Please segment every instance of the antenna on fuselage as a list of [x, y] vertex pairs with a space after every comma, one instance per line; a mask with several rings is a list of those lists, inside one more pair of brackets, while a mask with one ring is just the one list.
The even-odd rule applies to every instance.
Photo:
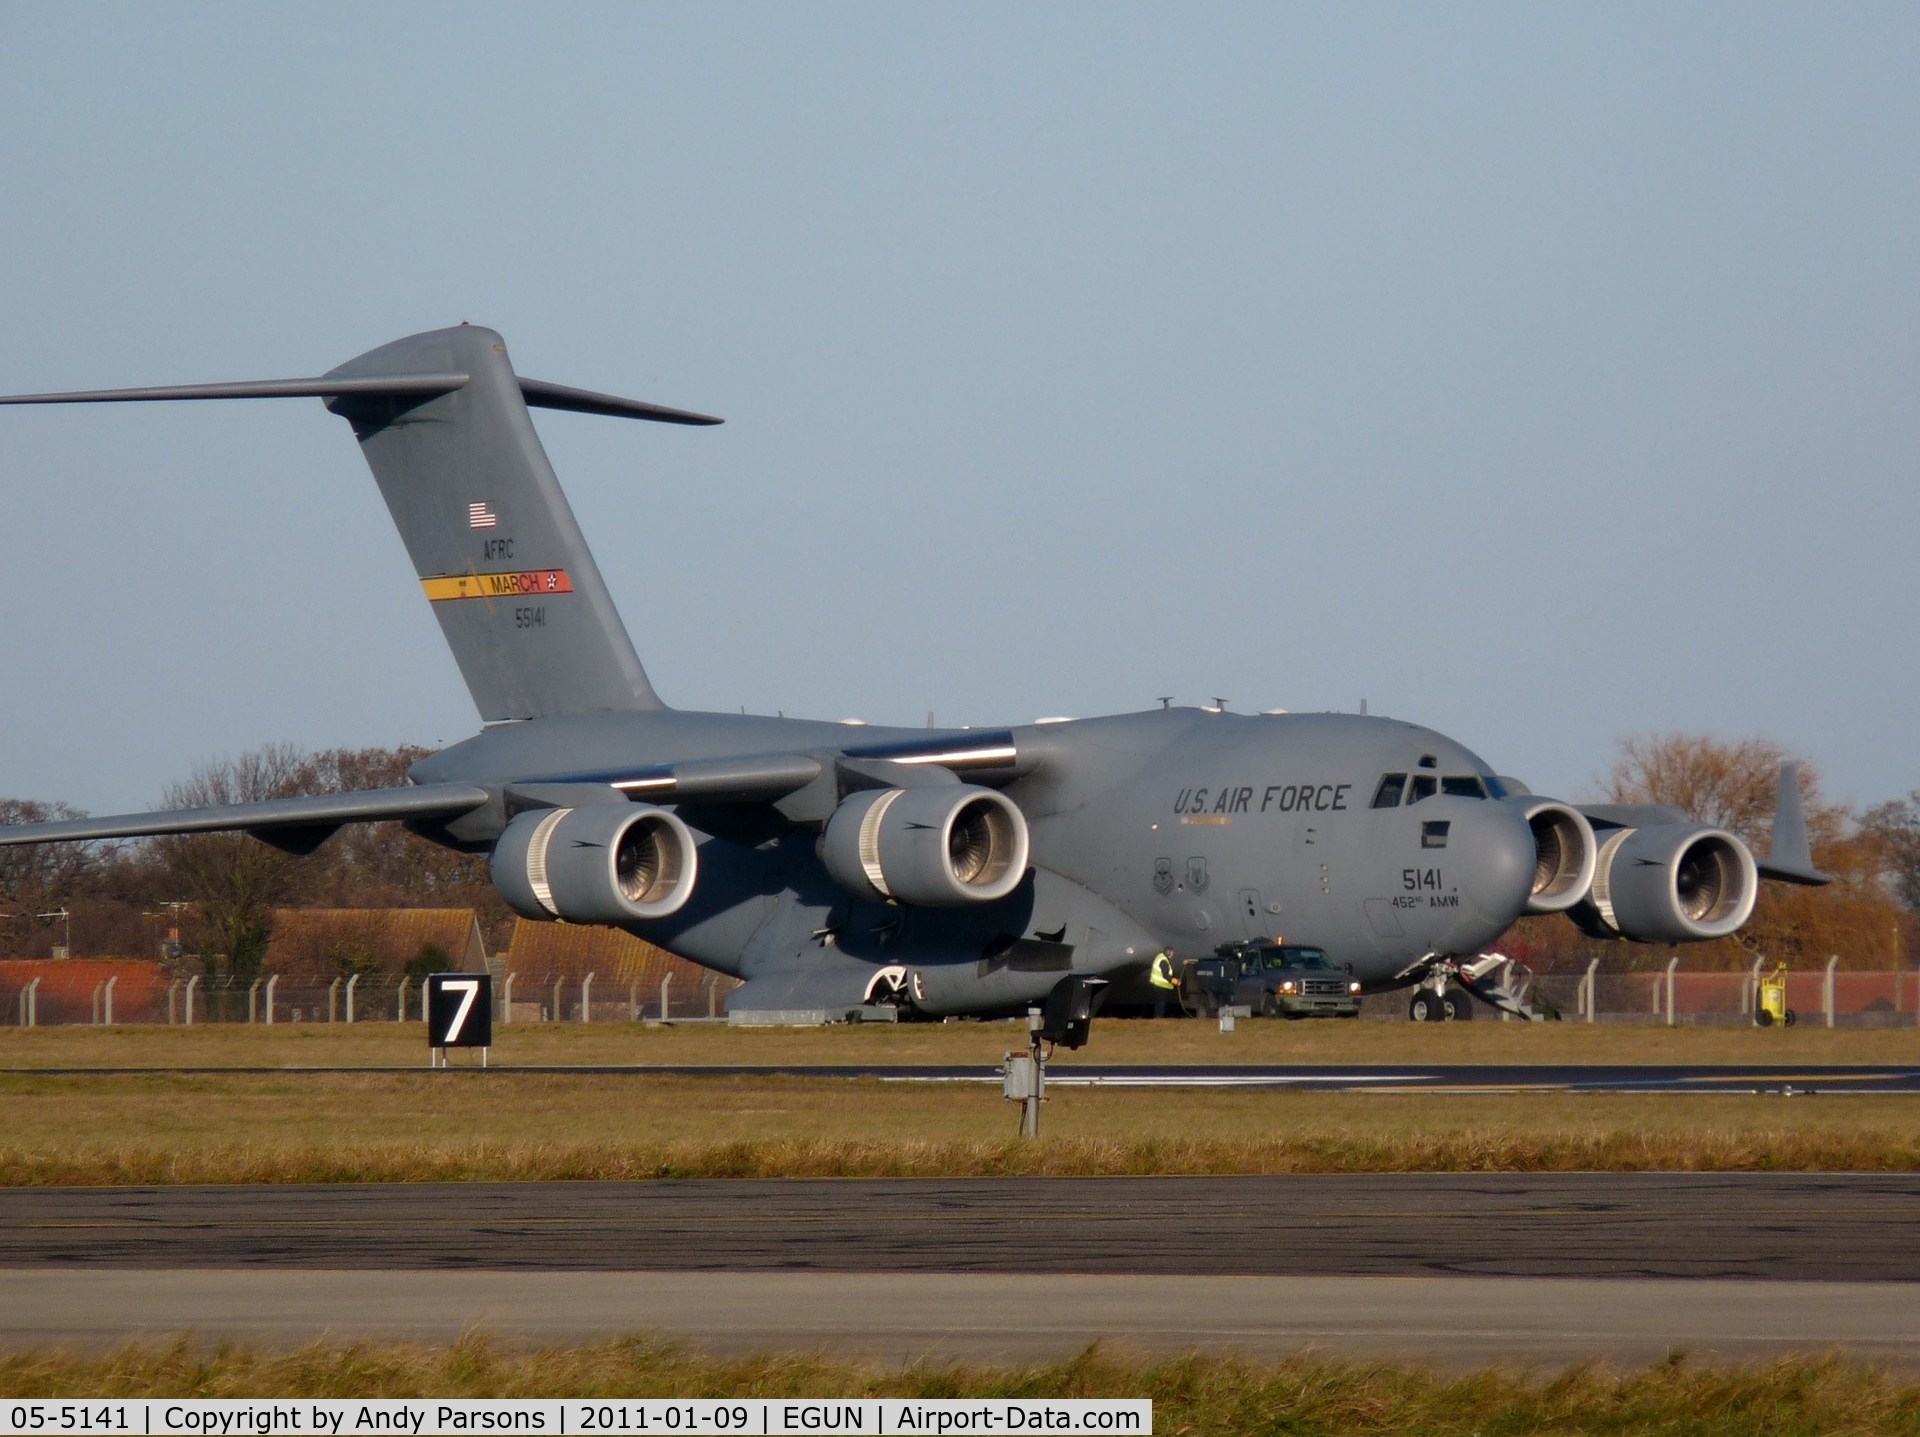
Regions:
[[1170, 709], [1174, 696], [1159, 696], [1158, 701], [1161, 703], [1163, 711]]

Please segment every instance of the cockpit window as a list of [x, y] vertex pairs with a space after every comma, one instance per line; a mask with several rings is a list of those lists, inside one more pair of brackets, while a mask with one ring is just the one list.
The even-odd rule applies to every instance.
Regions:
[[1486, 798], [1486, 792], [1478, 776], [1447, 776], [1442, 781], [1442, 791], [1445, 795], [1472, 798]]
[[1390, 773], [1382, 777], [1373, 799], [1371, 806], [1376, 809], [1397, 807], [1400, 803], [1402, 791], [1406, 778], [1405, 773]]
[[1406, 802], [1412, 804], [1434, 795], [1436, 791], [1437, 781], [1432, 775], [1416, 774], [1411, 780], [1408, 786]]

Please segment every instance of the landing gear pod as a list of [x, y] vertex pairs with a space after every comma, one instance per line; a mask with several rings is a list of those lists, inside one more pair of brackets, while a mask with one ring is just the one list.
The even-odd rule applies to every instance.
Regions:
[[490, 875], [510, 908], [522, 917], [584, 923], [616, 924], [664, 918], [679, 910], [692, 894], [697, 870], [697, 853], [692, 833], [675, 814], [657, 807], [608, 802], [583, 809], [557, 808], [522, 813], [509, 823], [490, 857]]
[[1752, 913], [1758, 890], [1757, 865], [1746, 845], [1727, 831], [1702, 825], [1670, 824], [1640, 829], [1624, 828], [1610, 833], [1600, 845], [1596, 874], [1588, 900], [1574, 910], [1575, 921], [1593, 936], [1643, 942], [1676, 943], [1724, 938], [1741, 928]]
[[996, 790], [970, 785], [939, 785], [921, 788], [868, 790], [849, 795], [831, 817], [820, 842], [821, 858], [834, 880], [854, 896], [928, 907], [951, 907], [996, 901], [1010, 895], [1026, 875], [1029, 849], [1028, 827], [1018, 807]]
[[1565, 912], [1587, 897], [1594, 883], [1597, 865], [1597, 844], [1590, 822], [1574, 808], [1551, 800], [1530, 798], [1524, 800], [1524, 813], [1535, 840], [1537, 859], [1532, 889], [1524, 911], [1535, 915]]

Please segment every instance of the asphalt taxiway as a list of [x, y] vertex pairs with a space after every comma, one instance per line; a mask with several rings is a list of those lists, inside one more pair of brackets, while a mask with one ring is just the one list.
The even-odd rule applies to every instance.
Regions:
[[[1080, 1062], [1062, 1055], [1049, 1065], [1047, 1082], [1064, 1086], [1157, 1087], [1230, 1087], [1356, 1092], [1550, 1091], [1677, 1093], [1831, 1092], [1920, 1095], [1920, 1065], [1424, 1064], [1329, 1065], [1141, 1064], [1113, 1065]], [[853, 1079], [930, 1083], [1000, 1083], [998, 1065], [524, 1065], [431, 1069], [421, 1066], [259, 1067], [224, 1066], [0, 1069], [0, 1075], [120, 1076], [154, 1074], [290, 1076], [300, 1074], [463, 1074], [477, 1081], [514, 1074]]]

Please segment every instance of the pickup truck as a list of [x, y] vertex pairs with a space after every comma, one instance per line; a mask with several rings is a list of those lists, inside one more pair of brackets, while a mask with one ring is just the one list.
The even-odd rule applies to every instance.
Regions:
[[1333, 963], [1321, 948], [1273, 942], [1247, 942], [1221, 946], [1211, 958], [1185, 960], [1179, 975], [1179, 994], [1187, 1012], [1211, 1018], [1227, 1007], [1244, 1007], [1250, 1014], [1290, 1018], [1323, 1017], [1357, 1018], [1360, 1010], [1360, 985], [1346, 968]]

